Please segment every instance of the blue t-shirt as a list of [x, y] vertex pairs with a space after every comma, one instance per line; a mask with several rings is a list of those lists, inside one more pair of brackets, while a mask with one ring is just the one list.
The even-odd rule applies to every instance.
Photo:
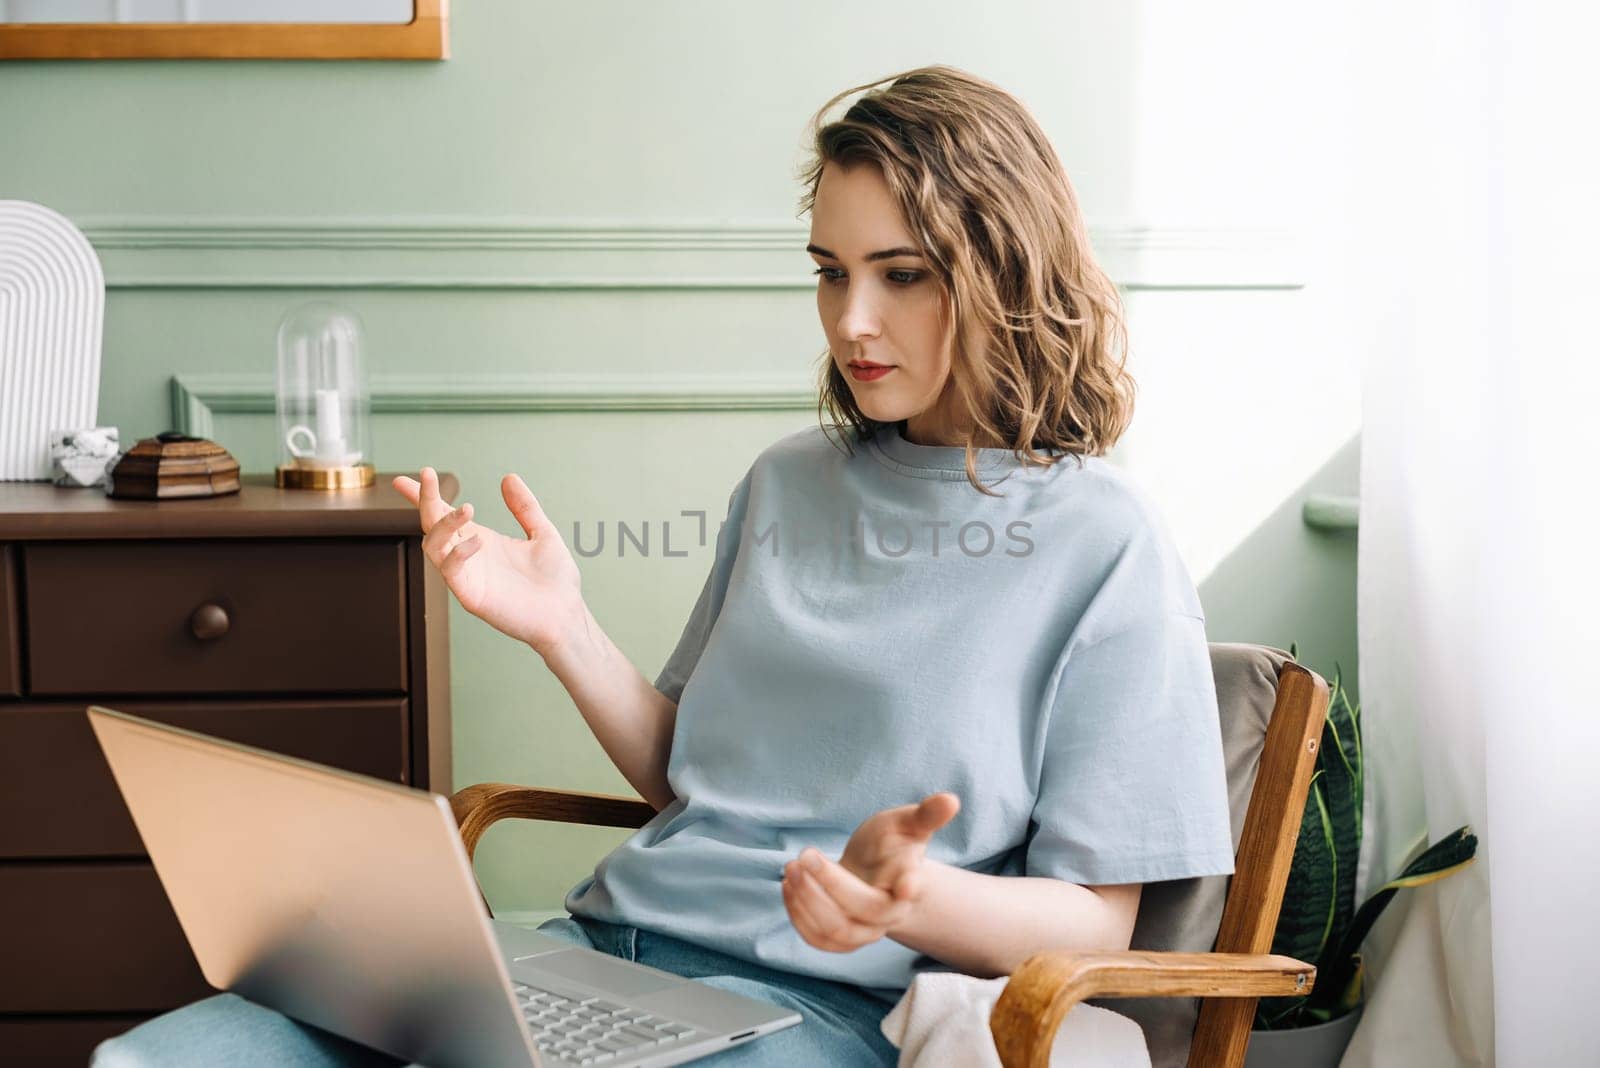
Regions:
[[966, 478], [962, 448], [911, 444], [891, 425], [844, 451], [853, 432], [804, 429], [763, 450], [733, 492], [710, 572], [677, 646], [654, 685], [679, 703], [667, 772], [676, 800], [600, 862], [565, 898], [569, 912], [661, 932], [776, 968], [856, 984], [896, 1000], [920, 968], [943, 966], [888, 937], [844, 955], [811, 947], [793, 927], [781, 896], [782, 867], [808, 845], [837, 860], [859, 824], [876, 812], [949, 790], [961, 798], [960, 812], [928, 843], [927, 858], [987, 874], [1045, 876], [1087, 885], [1139, 883], [1232, 872], [1234, 863], [1219, 715], [1198, 594], [1156, 509], [1128, 477], [1103, 459], [1067, 456], [1048, 469], [1023, 467], [1007, 449], [979, 450], [979, 478], [1002, 496], [984, 496]]

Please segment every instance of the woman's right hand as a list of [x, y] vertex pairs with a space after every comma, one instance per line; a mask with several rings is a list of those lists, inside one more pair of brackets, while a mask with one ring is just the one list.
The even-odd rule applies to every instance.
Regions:
[[511, 637], [525, 642], [545, 656], [583, 616], [579, 569], [560, 535], [524, 482], [516, 474], [505, 475], [500, 486], [507, 506], [527, 535], [526, 540], [511, 538], [472, 521], [473, 508], [468, 502], [453, 510], [440, 496], [436, 471], [425, 466], [418, 480], [400, 475], [393, 480], [394, 488], [419, 508], [423, 534], [422, 551], [440, 571], [448, 587], [467, 610]]

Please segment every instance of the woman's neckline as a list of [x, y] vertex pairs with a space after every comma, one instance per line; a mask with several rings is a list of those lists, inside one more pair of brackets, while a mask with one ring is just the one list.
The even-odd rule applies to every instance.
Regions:
[[[899, 423], [881, 426], [869, 443], [893, 468], [919, 477], [964, 479], [966, 475], [966, 449], [962, 446], [937, 446], [916, 444], [903, 437]], [[1021, 468], [1023, 464], [1010, 448], [976, 448], [974, 463], [979, 472], [990, 472]]]

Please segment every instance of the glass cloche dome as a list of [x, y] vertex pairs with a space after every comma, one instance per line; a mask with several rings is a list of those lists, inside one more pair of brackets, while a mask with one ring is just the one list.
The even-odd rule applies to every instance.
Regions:
[[315, 302], [292, 309], [282, 320], [277, 334], [277, 485], [288, 488], [336, 489], [372, 486], [375, 479], [369, 441], [370, 403], [364, 363], [364, 335], [359, 318], [350, 310], [325, 302]]

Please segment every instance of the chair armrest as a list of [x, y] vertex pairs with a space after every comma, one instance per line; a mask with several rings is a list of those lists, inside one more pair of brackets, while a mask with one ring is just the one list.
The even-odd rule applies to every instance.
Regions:
[[470, 861], [480, 838], [495, 822], [508, 817], [605, 826], [639, 828], [656, 815], [656, 810], [643, 800], [610, 795], [546, 789], [499, 783], [482, 783], [462, 788], [449, 801]]
[[990, 1028], [1004, 1068], [1048, 1068], [1051, 1047], [1062, 1020], [1073, 1005], [1090, 998], [1186, 996], [1250, 998], [1309, 994], [1314, 984], [1315, 968], [1291, 957], [1268, 954], [1215, 953], [1050, 951], [1030, 956], [1010, 978], [990, 1015]]

